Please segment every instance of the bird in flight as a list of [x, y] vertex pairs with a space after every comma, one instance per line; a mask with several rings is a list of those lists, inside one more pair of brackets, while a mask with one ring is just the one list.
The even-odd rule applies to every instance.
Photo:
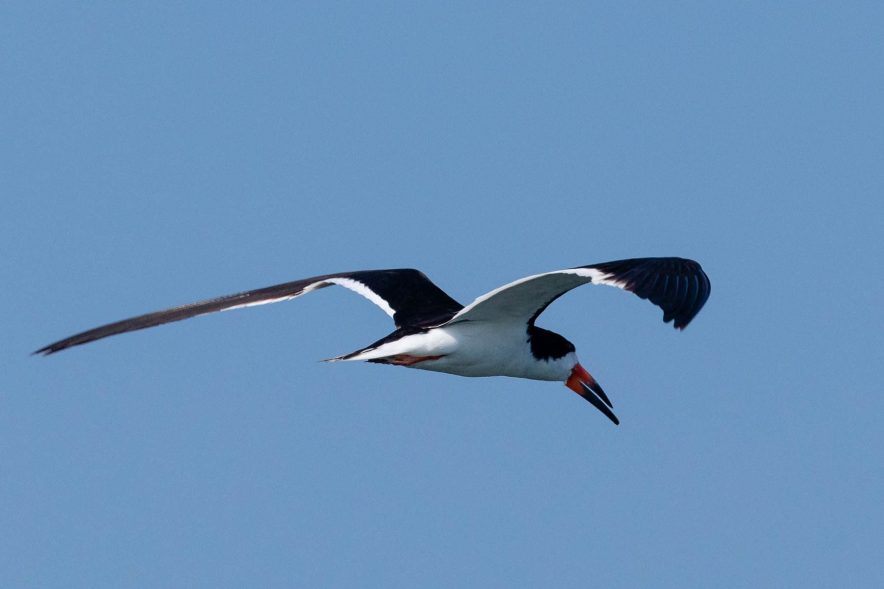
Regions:
[[618, 287], [649, 301], [664, 311], [663, 320], [681, 331], [701, 309], [710, 295], [710, 280], [697, 262], [675, 256], [618, 260], [526, 276], [482, 295], [464, 307], [415, 269], [366, 270], [318, 276], [170, 308], [100, 326], [55, 342], [33, 353], [45, 355], [118, 334], [169, 323], [209, 313], [288, 300], [330, 285], [338, 285], [360, 294], [385, 311], [394, 320], [395, 330], [372, 344], [328, 361], [367, 361], [473, 377], [502, 376], [561, 382], [593, 405], [614, 423], [619, 424], [610, 399], [592, 375], [578, 361], [574, 345], [563, 336], [535, 325], [538, 316], [556, 299], [577, 286], [590, 283]]

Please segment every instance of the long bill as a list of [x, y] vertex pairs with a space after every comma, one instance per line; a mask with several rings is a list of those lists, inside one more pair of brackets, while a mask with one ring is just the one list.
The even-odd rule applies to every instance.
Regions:
[[611, 410], [613, 406], [604, 391], [593, 377], [578, 363], [573, 368], [570, 376], [565, 383], [567, 387], [585, 399], [589, 402], [606, 416], [615, 424], [619, 425], [619, 420]]

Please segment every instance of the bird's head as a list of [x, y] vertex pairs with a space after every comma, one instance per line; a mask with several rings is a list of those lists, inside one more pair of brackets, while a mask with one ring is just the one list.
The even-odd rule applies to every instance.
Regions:
[[550, 371], [551, 380], [557, 380], [564, 377], [566, 386], [588, 401], [616, 424], [620, 423], [612, 411], [612, 404], [603, 390], [594, 378], [577, 360], [575, 345], [559, 334], [530, 324], [528, 331], [531, 354], [537, 360], [543, 360], [540, 364]]

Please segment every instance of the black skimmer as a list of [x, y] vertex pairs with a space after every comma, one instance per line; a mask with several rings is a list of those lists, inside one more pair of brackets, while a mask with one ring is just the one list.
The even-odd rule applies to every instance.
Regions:
[[573, 344], [562, 336], [534, 325], [537, 318], [555, 299], [578, 286], [590, 283], [612, 286], [629, 291], [663, 309], [663, 322], [673, 322], [675, 329], [683, 329], [702, 308], [710, 294], [710, 280], [696, 261], [673, 257], [620, 260], [543, 273], [522, 278], [484, 294], [465, 307], [454, 300], [419, 271], [412, 269], [369, 270], [323, 275], [171, 308], [111, 323], [68, 337], [35, 351], [46, 355], [103, 338], [215, 312], [288, 300], [330, 285], [342, 286], [364, 296], [392, 317], [396, 330], [368, 346], [328, 361], [368, 361], [474, 377], [487, 376], [506, 376], [549, 381], [562, 381], [618, 425], [611, 401], [593, 377], [579, 364]]

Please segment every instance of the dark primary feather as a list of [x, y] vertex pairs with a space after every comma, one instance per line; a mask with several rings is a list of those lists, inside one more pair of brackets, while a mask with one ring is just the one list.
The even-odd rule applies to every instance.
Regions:
[[707, 276], [698, 263], [692, 260], [674, 257], [665, 258], [641, 258], [621, 260], [581, 267], [596, 269], [611, 275], [613, 279], [624, 283], [624, 288], [642, 298], [649, 300], [664, 311], [664, 322], [673, 321], [674, 327], [680, 329], [686, 327], [706, 303], [711, 291], [711, 285]]
[[126, 332], [134, 331], [240, 306], [274, 302], [296, 297], [311, 287], [317, 289], [332, 285], [327, 279], [344, 278], [360, 282], [387, 302], [395, 312], [393, 318], [397, 328], [415, 323], [438, 321], [440, 317], [447, 319], [463, 307], [440, 289], [418, 270], [410, 269], [360, 271], [323, 275], [197, 302], [146, 314], [97, 327], [58, 341], [41, 348], [33, 353], [48, 355], [68, 348]]

